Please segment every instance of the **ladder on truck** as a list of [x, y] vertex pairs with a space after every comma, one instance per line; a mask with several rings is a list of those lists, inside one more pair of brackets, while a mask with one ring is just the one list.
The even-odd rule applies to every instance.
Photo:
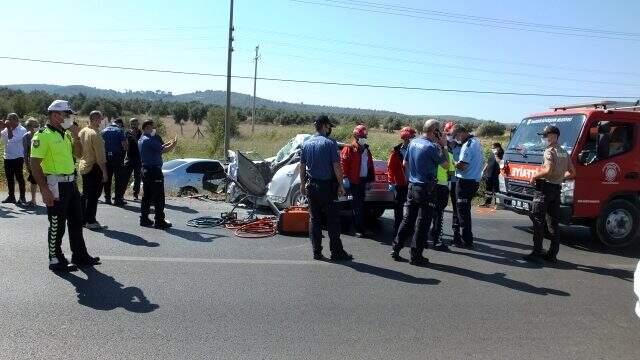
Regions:
[[611, 110], [632, 110], [640, 107], [640, 100], [633, 102], [625, 102], [609, 100], [603, 100], [603, 101], [566, 105], [554, 106], [550, 108], [554, 111], [573, 109], [584, 108], [590, 108], [606, 110], [610, 109]]

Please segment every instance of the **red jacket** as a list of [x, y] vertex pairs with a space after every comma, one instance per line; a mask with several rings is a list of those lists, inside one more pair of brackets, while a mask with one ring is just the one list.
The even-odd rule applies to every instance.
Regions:
[[387, 169], [388, 182], [395, 185], [400, 186], [407, 186], [408, 184], [405, 174], [405, 170], [403, 164], [403, 156], [401, 152], [400, 153], [401, 144], [393, 148], [388, 160]]
[[361, 182], [360, 173], [361, 160], [362, 156], [362, 151], [366, 151], [368, 156], [368, 163], [367, 182], [372, 182], [375, 178], [374, 168], [372, 155], [368, 147], [363, 148], [355, 141], [348, 146], [344, 146], [341, 152], [341, 166], [344, 176], [353, 184], [358, 184]]

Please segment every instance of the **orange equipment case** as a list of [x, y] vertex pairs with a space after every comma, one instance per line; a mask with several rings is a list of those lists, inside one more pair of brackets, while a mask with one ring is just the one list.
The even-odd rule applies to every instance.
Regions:
[[300, 235], [304, 234], [308, 234], [310, 217], [309, 212], [307, 207], [302, 207], [292, 206], [280, 213], [278, 223], [278, 232], [281, 234], [296, 234]]

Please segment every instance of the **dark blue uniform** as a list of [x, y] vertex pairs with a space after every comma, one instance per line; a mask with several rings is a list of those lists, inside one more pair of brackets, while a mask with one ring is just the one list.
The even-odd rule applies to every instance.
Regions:
[[107, 174], [107, 181], [104, 185], [104, 190], [105, 202], [111, 203], [111, 188], [112, 182], [115, 177], [115, 196], [114, 201], [119, 202], [123, 201], [123, 194], [119, 194], [119, 190], [123, 187], [123, 172], [124, 150], [122, 144], [122, 142], [126, 140], [124, 130], [115, 124], [111, 124], [104, 129], [101, 134], [105, 143], [105, 147]]
[[142, 168], [143, 194], [141, 202], [141, 224], [150, 224], [149, 215], [150, 211], [150, 207], [153, 203], [155, 214], [155, 222], [156, 226], [163, 223], [165, 219], [164, 209], [165, 205], [164, 180], [162, 172], [162, 167], [163, 161], [162, 157], [163, 147], [163, 140], [157, 135], [143, 134], [138, 143]]
[[405, 159], [408, 169], [408, 178], [409, 182], [407, 199], [404, 210], [403, 219], [393, 243], [393, 258], [399, 258], [399, 252], [408, 238], [413, 233], [411, 249], [411, 261], [420, 261], [424, 248], [425, 240], [427, 236], [428, 226], [431, 222], [435, 205], [435, 192], [437, 168], [446, 159], [437, 145], [425, 138], [417, 138], [410, 143]]
[[310, 237], [314, 255], [321, 255], [322, 247], [321, 219], [323, 212], [327, 218], [327, 224], [330, 241], [330, 250], [332, 254], [338, 255], [344, 253], [343, 247], [340, 237], [340, 229], [339, 210], [336, 204], [338, 185], [333, 168], [333, 164], [339, 162], [337, 143], [333, 140], [321, 135], [317, 134], [303, 144], [301, 154], [301, 163], [305, 164], [305, 168], [300, 171], [306, 171], [308, 183], [300, 185], [306, 187], [309, 205], [310, 219]]

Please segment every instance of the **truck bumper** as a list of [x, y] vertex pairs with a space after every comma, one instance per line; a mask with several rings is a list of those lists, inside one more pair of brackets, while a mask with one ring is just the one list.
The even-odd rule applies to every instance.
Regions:
[[[532, 201], [520, 198], [514, 197], [501, 193], [496, 193], [496, 197], [498, 201], [498, 203], [505, 207], [505, 209], [512, 211], [519, 214], [529, 216], [531, 212], [532, 206]], [[563, 224], [571, 224], [572, 221], [573, 209], [571, 205], [560, 205], [560, 211], [559, 222]]]

